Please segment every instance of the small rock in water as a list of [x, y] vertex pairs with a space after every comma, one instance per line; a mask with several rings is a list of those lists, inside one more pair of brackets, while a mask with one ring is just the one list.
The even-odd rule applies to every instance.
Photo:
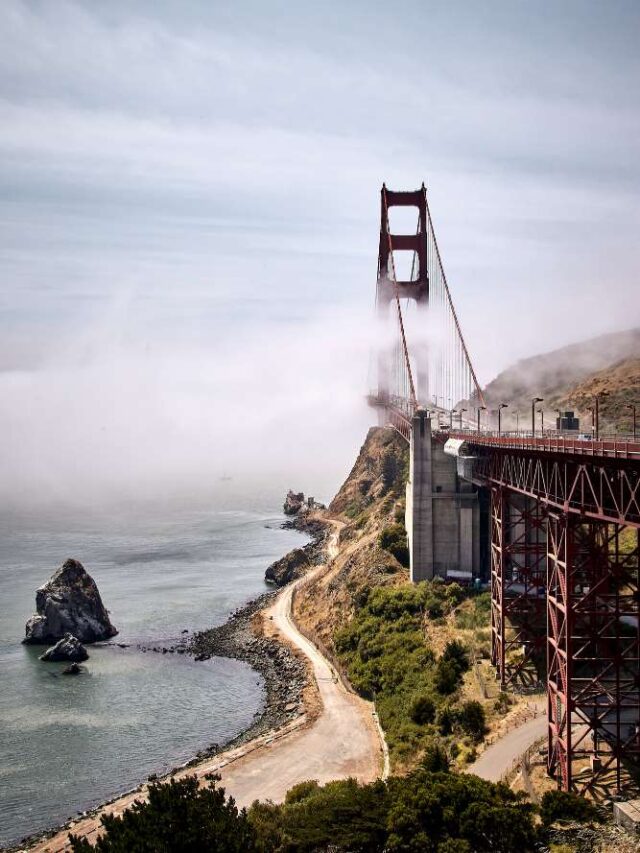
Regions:
[[86, 650], [77, 638], [70, 633], [66, 633], [64, 637], [57, 642], [54, 646], [48, 649], [40, 656], [40, 660], [53, 662], [66, 660], [75, 662], [87, 660], [89, 656]]
[[79, 664], [74, 662], [67, 667], [63, 670], [62, 674], [67, 675], [77, 675], [81, 673], [82, 669]]

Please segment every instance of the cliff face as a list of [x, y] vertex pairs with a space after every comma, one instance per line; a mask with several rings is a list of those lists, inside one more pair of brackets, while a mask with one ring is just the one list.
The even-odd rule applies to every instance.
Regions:
[[408, 571], [389, 550], [379, 547], [381, 531], [391, 528], [397, 530], [404, 518], [404, 490], [408, 468], [408, 446], [393, 429], [371, 428], [351, 472], [329, 506], [329, 514], [342, 520], [344, 524], [339, 537], [339, 552], [333, 561], [329, 572], [303, 586], [296, 597], [295, 619], [307, 630], [313, 633], [329, 650], [333, 650], [333, 635], [352, 617], [356, 604], [371, 587], [396, 585], [408, 581]]

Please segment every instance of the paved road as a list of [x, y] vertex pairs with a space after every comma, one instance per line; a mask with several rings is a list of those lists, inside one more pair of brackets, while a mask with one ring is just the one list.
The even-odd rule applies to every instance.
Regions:
[[[348, 692], [336, 677], [329, 663], [313, 645], [296, 628], [291, 616], [292, 589], [304, 579], [286, 587], [266, 613], [267, 619], [271, 616], [273, 625], [282, 636], [302, 650], [311, 662], [323, 706], [318, 717], [310, 726], [304, 726], [304, 718], [299, 718], [278, 735], [265, 735], [253, 742], [211, 759], [184, 773], [195, 773], [201, 777], [210, 772], [220, 772], [223, 785], [240, 806], [248, 805], [256, 799], [282, 801], [287, 790], [298, 782], [316, 778], [320, 782], [353, 776], [364, 782], [369, 782], [380, 775], [383, 759], [379, 733], [372, 715], [373, 705]], [[68, 849], [67, 839], [68, 831], [64, 830], [49, 840], [37, 844], [31, 849], [45, 853], [58, 853]], [[99, 814], [76, 822], [72, 830], [75, 834], [95, 840], [99, 826]], [[144, 793], [138, 792], [121, 797], [102, 811], [120, 814], [136, 799], [144, 799]], [[336, 552], [338, 525], [328, 551], [332, 557]], [[313, 574], [323, 571], [321, 566]]]
[[512, 767], [515, 760], [525, 753], [528, 748], [534, 743], [545, 736], [547, 731], [547, 720], [545, 715], [541, 714], [509, 732], [485, 751], [476, 762], [468, 767], [466, 772], [475, 774], [488, 781], [497, 782]]

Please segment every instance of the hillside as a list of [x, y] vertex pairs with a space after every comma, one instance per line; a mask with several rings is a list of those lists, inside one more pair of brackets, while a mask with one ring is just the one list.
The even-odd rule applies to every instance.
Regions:
[[631, 430], [631, 411], [625, 408], [628, 403], [640, 403], [640, 328], [602, 336], [520, 361], [497, 376], [485, 389], [485, 396], [490, 409], [500, 402], [509, 403], [509, 410], [502, 415], [507, 429], [515, 428], [515, 411], [520, 413], [520, 428], [529, 428], [531, 399], [536, 396], [542, 397], [545, 416], [545, 427], [555, 427], [556, 409], [574, 409], [581, 419], [581, 430], [588, 432], [591, 426], [591, 414], [589, 410], [593, 405], [594, 394], [605, 391], [609, 394], [601, 400], [601, 430], [627, 432]]
[[486, 658], [489, 652], [488, 595], [469, 596], [456, 584], [445, 584], [439, 579], [414, 585], [409, 582], [407, 545], [404, 524], [404, 495], [408, 463], [408, 446], [393, 429], [371, 428], [348, 477], [329, 507], [330, 516], [343, 524], [336, 553], [327, 570], [296, 589], [294, 605], [295, 623], [322, 649], [358, 693], [374, 701], [388, 742], [392, 769], [402, 773], [412, 768], [434, 747], [442, 748], [458, 767], [465, 767], [483, 747], [485, 737], [490, 731], [494, 736], [522, 712], [520, 699], [500, 698]]

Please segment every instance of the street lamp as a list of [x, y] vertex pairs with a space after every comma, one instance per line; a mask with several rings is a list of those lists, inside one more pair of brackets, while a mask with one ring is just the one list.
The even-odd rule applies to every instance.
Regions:
[[542, 435], [544, 438], [544, 413], [543, 409], [539, 409], [538, 412], [541, 416], [541, 429]]
[[481, 427], [480, 425], [481, 413], [482, 410], [486, 410], [487, 406], [478, 406], [477, 411], [477, 432], [480, 433]]
[[632, 410], [633, 428], [633, 441], [636, 441], [636, 404], [626, 404], [625, 408]]
[[532, 437], [535, 438], [535, 407], [538, 402], [543, 402], [543, 398], [536, 397], [532, 398], [531, 405], [531, 413], [532, 433]]
[[462, 419], [463, 413], [467, 411], [467, 409], [465, 408], [461, 408], [458, 412], [459, 416], [460, 428], [461, 431], [462, 429]]
[[595, 394], [595, 441], [599, 440], [599, 400], [604, 397], [609, 396], [609, 391], [603, 391]]
[[508, 407], [508, 404], [504, 403], [500, 403], [498, 407], [497, 413], [498, 415], [498, 436], [502, 435], [501, 434], [501, 410], [504, 408]]
[[456, 411], [455, 409], [451, 409], [450, 412], [450, 429], [454, 428], [453, 427], [453, 417], [455, 413], [456, 415]]

